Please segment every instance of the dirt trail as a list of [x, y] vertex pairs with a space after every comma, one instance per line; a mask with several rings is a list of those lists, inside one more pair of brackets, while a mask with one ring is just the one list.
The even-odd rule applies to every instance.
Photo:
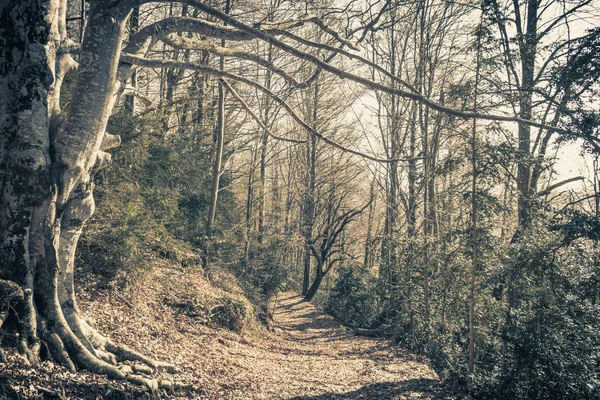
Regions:
[[342, 326], [331, 317], [321, 313], [310, 303], [303, 302], [301, 297], [289, 292], [280, 294], [274, 317], [277, 332], [261, 343], [260, 355], [253, 366], [251, 375], [260, 382], [258, 398], [273, 399], [319, 399], [422, 399], [445, 398], [440, 392], [437, 376], [428, 366], [409, 353], [389, 344], [387, 340], [353, 336], [351, 331]]
[[[82, 371], [72, 373], [52, 363], [45, 363], [38, 368], [32, 368], [16, 356], [9, 354], [9, 363], [0, 364], [0, 398], [36, 399], [43, 398], [82, 399], [198, 399], [221, 400], [279, 399], [292, 400], [359, 399], [387, 400], [392, 399], [446, 399], [435, 373], [419, 358], [385, 340], [352, 336], [352, 332], [293, 293], [280, 293], [274, 315], [275, 331], [241, 336], [223, 329], [214, 329], [186, 314], [182, 308], [169, 306], [169, 297], [146, 288], [149, 308], [128, 306], [122, 301], [108, 298], [104, 295], [85, 299], [82, 303], [87, 315], [93, 319], [102, 332], [108, 332], [114, 340], [127, 344], [141, 352], [176, 365], [179, 370], [177, 374], [158, 377], [169, 379], [191, 388], [153, 395], [131, 384]], [[54, 397], [44, 396], [52, 391]]]

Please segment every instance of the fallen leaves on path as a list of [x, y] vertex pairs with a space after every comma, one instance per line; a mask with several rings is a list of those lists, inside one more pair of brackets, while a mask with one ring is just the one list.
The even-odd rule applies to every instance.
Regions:
[[350, 330], [344, 327], [331, 317], [321, 313], [312, 305], [293, 293], [279, 294], [278, 306], [274, 315], [276, 332], [261, 343], [261, 356], [254, 366], [253, 375], [262, 377], [261, 391], [265, 398], [290, 399], [374, 399], [441, 398], [438, 389], [439, 383], [436, 374], [421, 360], [398, 347], [391, 345], [388, 340], [354, 336]]
[[[128, 383], [112, 381], [86, 372], [71, 374], [60, 367], [46, 362], [40, 369], [25, 365], [17, 356], [9, 356], [9, 363], [0, 365], [0, 387], [6, 393], [18, 393], [19, 398], [60, 398], [64, 399], [143, 398], [239, 400], [254, 399], [317, 400], [338, 399], [444, 399], [438, 378], [425, 361], [383, 339], [358, 337], [331, 317], [320, 312], [311, 304], [291, 292], [279, 294], [274, 315], [273, 333], [262, 329], [241, 336], [230, 331], [210, 328], [177, 307], [168, 306], [174, 300], [180, 301], [194, 291], [210, 290], [199, 279], [187, 276], [186, 291], [166, 284], [146, 286], [131, 302], [101, 294], [82, 296], [81, 308], [99, 330], [116, 341], [124, 343], [145, 354], [177, 365], [178, 374], [157, 376], [174, 380], [183, 389], [157, 394], [146, 393]], [[168, 281], [166, 274], [157, 278]]]

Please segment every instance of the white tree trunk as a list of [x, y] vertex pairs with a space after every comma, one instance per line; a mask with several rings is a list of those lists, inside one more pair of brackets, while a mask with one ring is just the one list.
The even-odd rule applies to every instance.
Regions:
[[[65, 75], [78, 66], [66, 50], [72, 45], [66, 36], [66, 0], [10, 0], [0, 4], [0, 19], [3, 29], [0, 49], [0, 201], [3, 212], [0, 217], [0, 301], [3, 305], [0, 316], [6, 318], [5, 304], [12, 301], [22, 323], [18, 337], [20, 352], [32, 362], [38, 362], [41, 341], [45, 341], [53, 357], [73, 370], [78, 366], [116, 378], [156, 386], [155, 382], [132, 373], [131, 369], [116, 367], [116, 359], [134, 359], [156, 367], [161, 365], [101, 336], [80, 317], [76, 303], [73, 283], [75, 250], [84, 225], [94, 211], [92, 174], [110, 163], [110, 155], [103, 150], [119, 145], [119, 138], [105, 133], [106, 125], [120, 88], [117, 78], [121, 45], [131, 6], [128, 1], [93, 3], [81, 50], [77, 84], [68, 110], [61, 111], [59, 102], [61, 83]], [[13, 290], [18, 285], [22, 292]]]

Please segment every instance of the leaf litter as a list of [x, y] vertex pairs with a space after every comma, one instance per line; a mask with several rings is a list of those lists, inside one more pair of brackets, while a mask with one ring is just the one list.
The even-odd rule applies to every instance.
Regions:
[[93, 290], [91, 282], [84, 282], [79, 305], [86, 318], [102, 333], [148, 356], [177, 365], [177, 374], [154, 373], [155, 378], [173, 381], [173, 388], [154, 393], [126, 382], [113, 380], [85, 371], [73, 373], [49, 361], [35, 367], [27, 364], [13, 349], [6, 352], [7, 363], [0, 364], [0, 399], [209, 399], [222, 400], [271, 399], [304, 400], [348, 399], [444, 399], [452, 397], [451, 392], [443, 385], [426, 360], [390, 343], [387, 339], [354, 336], [351, 330], [343, 326], [333, 318], [320, 312], [293, 292], [279, 293], [270, 330], [256, 324], [250, 324], [239, 333], [209, 325], [203, 313], [192, 313], [177, 305], [194, 303], [200, 309], [220, 297], [233, 296], [227, 292], [215, 287], [200, 273], [184, 273], [172, 268], [160, 267], [151, 281], [132, 290], [116, 295], [108, 291]]

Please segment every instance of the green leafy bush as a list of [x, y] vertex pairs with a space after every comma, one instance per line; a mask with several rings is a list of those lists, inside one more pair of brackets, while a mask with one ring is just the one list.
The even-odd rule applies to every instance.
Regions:
[[353, 327], [369, 327], [373, 322], [378, 312], [375, 293], [375, 287], [376, 281], [366, 269], [362, 265], [356, 264], [343, 267], [338, 271], [338, 276], [329, 296], [326, 305], [326, 311], [338, 319], [346, 325]]
[[[86, 227], [79, 248], [79, 257], [91, 272], [101, 276], [106, 284], [122, 287], [132, 284], [142, 279], [149, 273], [158, 258], [168, 258], [187, 266], [200, 263], [197, 257], [185, 257], [183, 261], [177, 254], [200, 253], [201, 239], [203, 235], [211, 187], [210, 176], [212, 151], [210, 145], [211, 137], [192, 130], [187, 130], [176, 136], [167, 134], [162, 120], [157, 115], [133, 116], [125, 111], [112, 117], [107, 131], [122, 136], [122, 146], [111, 150], [113, 162], [110, 167], [101, 171], [95, 178], [96, 212]], [[231, 173], [226, 171], [222, 174], [217, 213], [217, 229], [209, 248], [209, 260], [223, 264], [236, 262], [238, 253], [232, 250], [240, 247], [240, 239], [233, 228], [239, 221], [239, 208], [232, 192], [227, 188], [231, 183]], [[229, 259], [222, 254], [232, 254]]]
[[288, 277], [288, 269], [283, 267], [282, 263], [284, 240], [273, 239], [263, 243], [257, 242], [253, 243], [248, 254], [248, 258], [242, 258], [238, 266], [238, 276], [242, 278], [254, 288], [259, 296], [267, 302], [279, 291]]
[[499, 327], [502, 335], [495, 347], [489, 347], [487, 352], [494, 353], [489, 359], [495, 362], [480, 362], [474, 384], [473, 393], [477, 398], [530, 399], [596, 399], [600, 396], [600, 308], [585, 289], [590, 267], [585, 249], [579, 248], [583, 243], [572, 243], [566, 247], [562, 247], [564, 238], [542, 228], [536, 228], [529, 232], [513, 246], [501, 272], [505, 274], [504, 303], [504, 317]]

